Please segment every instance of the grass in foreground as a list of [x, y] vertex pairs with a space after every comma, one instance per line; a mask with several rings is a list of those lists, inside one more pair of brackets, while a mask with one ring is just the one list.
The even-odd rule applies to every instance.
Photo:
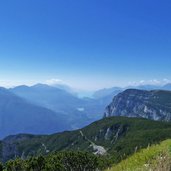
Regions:
[[170, 171], [171, 169], [171, 139], [164, 141], [160, 144], [158, 145], [154, 145], [145, 149], [141, 150], [133, 155], [127, 159], [122, 161], [118, 164], [114, 166], [109, 170], [112, 171]]

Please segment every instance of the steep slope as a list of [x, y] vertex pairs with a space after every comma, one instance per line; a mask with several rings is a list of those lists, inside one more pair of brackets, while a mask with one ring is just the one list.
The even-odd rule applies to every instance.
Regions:
[[122, 161], [118, 164], [114, 166], [109, 170], [111, 171], [141, 171], [139, 170], [146, 171], [169, 171], [171, 170], [171, 150], [170, 152], [171, 146], [171, 139], [168, 140], [166, 140], [157, 145], [154, 145], [145, 149], [141, 150], [133, 155], [127, 159]]
[[115, 117], [106, 118], [96, 122], [82, 129], [74, 131], [69, 132], [65, 132], [46, 136], [24, 135], [22, 134], [14, 136], [10, 136], [6, 138], [2, 141], [2, 159], [7, 160], [16, 156], [24, 158], [31, 155], [46, 154], [50, 153], [54, 151], [73, 150], [77, 151], [77, 150], [93, 152], [95, 154], [99, 154], [112, 156], [112, 161], [117, 162], [138, 150], [151, 144], [157, 143], [161, 141], [166, 139], [171, 138], [171, 123], [160, 122], [143, 119], [137, 118]]
[[116, 116], [139, 117], [146, 118], [154, 120], [158, 120], [169, 121], [171, 120], [171, 91], [166, 91], [158, 90], [150, 91], [131, 89], [129, 89], [125, 91], [114, 97], [113, 101], [112, 102], [109, 106], [107, 106], [105, 113], [105, 117]]
[[70, 127], [67, 122], [65, 124], [65, 117], [62, 116], [48, 109], [34, 105], [19, 97], [18, 97], [4, 88], [0, 88], [0, 138], [10, 135], [21, 133], [43, 134], [47, 134], [61, 131], [69, 129]]

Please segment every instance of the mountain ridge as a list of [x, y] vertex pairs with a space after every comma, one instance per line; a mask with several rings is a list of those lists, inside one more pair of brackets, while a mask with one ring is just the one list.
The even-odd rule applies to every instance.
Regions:
[[171, 91], [161, 90], [150, 90], [152, 91], [133, 89], [128, 89], [114, 97], [112, 102], [106, 108], [104, 115], [104, 117], [117, 116], [138, 117], [146, 118], [148, 119], [157, 120], [170, 121], [171, 119]]
[[36, 105], [28, 102], [28, 101], [17, 96], [13, 93], [4, 88], [0, 88], [0, 129], [2, 130], [0, 134], [0, 138], [2, 138], [6, 136], [11, 134], [24, 133], [33, 133], [38, 134], [43, 133], [45, 134], [52, 133], [65, 130], [65, 129], [69, 129], [70, 127], [66, 121], [64, 125], [65, 118], [58, 113], [56, 113], [51, 110]]
[[101, 120], [95, 122], [81, 129], [73, 131], [67, 131], [60, 133], [49, 135], [39, 135], [21, 134], [7, 137], [1, 142], [2, 144], [0, 152], [1, 160], [5, 161], [17, 157], [27, 158], [27, 156], [36, 156], [40, 154], [45, 155], [57, 151], [73, 150], [76, 151], [87, 151], [96, 154], [110, 155], [114, 157], [114, 162], [120, 161], [122, 157], [132, 154], [134, 152], [135, 148], [140, 149], [146, 147], [150, 144], [154, 144], [171, 137], [170, 130], [171, 132], [171, 123], [155, 121], [153, 121], [141, 118], [114, 117], [113, 117], [109, 118], [105, 118]]
[[84, 98], [80, 98], [65, 90], [55, 87], [44, 84], [37, 84], [29, 87], [27, 86], [21, 86], [10, 89], [11, 92], [25, 99], [34, 104], [45, 107], [53, 111], [61, 114], [62, 115], [68, 116], [69, 121], [70, 121], [73, 128], [73, 129], [82, 127], [89, 124], [90, 123], [101, 118], [103, 112], [105, 107], [108, 105], [112, 98], [112, 96], [103, 98], [102, 99]]

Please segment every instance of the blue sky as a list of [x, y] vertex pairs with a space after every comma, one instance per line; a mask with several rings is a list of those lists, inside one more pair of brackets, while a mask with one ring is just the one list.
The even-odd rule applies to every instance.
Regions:
[[162, 83], [171, 80], [171, 0], [144, 0], [142, 1], [136, 0], [51, 0], [0, 0], [0, 85], [30, 84], [40, 82], [48, 82], [45, 80], [62, 80], [61, 82], [66, 83], [76, 88], [89, 89], [97, 89], [105, 87], [118, 86], [124, 86], [141, 82], [150, 83]]

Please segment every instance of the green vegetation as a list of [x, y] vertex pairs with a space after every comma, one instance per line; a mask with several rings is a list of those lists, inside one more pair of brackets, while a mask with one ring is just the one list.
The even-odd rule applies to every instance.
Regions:
[[110, 171], [171, 171], [171, 139], [168, 140], [166, 140], [159, 144], [150, 146], [135, 153], [130, 157], [122, 161], [118, 164], [115, 164], [111, 169], [111, 161], [112, 162], [109, 158], [100, 156], [93, 155], [93, 153], [68, 151], [58, 152], [53, 153], [46, 156], [29, 157], [28, 159], [24, 160], [20, 159], [10, 160], [4, 164], [5, 165], [0, 164], [0, 171], [97, 171], [95, 170], [102, 171], [110, 167]]
[[[48, 155], [49, 156], [42, 157], [44, 156], [32, 157], [26, 160], [17, 159], [8, 161], [3, 167], [3, 171], [83, 171], [87, 171], [104, 170], [110, 163], [105, 158], [96, 156], [92, 154], [84, 152], [75, 152], [69, 151], [71, 152], [60, 152]], [[2, 167], [0, 165], [0, 171], [2, 171]]]
[[[3, 161], [8, 161], [4, 166], [5, 171], [44, 171], [69, 170], [69, 166], [73, 170], [81, 171], [85, 169], [94, 170], [98, 169], [101, 170], [108, 168], [111, 164], [115, 164], [114, 168], [117, 167], [125, 166], [126, 159], [133, 155], [137, 155], [136, 159], [130, 159], [132, 163], [129, 160], [131, 170], [133, 166], [138, 166], [142, 167], [146, 163], [151, 167], [148, 162], [153, 163], [151, 159], [152, 158], [162, 155], [169, 156], [168, 153], [162, 153], [165, 149], [164, 147], [169, 145], [170, 141], [163, 142], [160, 146], [156, 144], [167, 139], [171, 139], [171, 123], [164, 122], [160, 122], [137, 118], [115, 117], [109, 117], [96, 122], [82, 129], [69, 132], [69, 131], [61, 133], [43, 136], [29, 135], [20, 135], [8, 137], [1, 142], [1, 152]], [[98, 148], [106, 151], [102, 156], [92, 154], [94, 153], [99, 153]], [[148, 147], [151, 149], [149, 153], [142, 149]], [[17, 154], [18, 159], [14, 156]], [[21, 156], [24, 160], [20, 160]], [[157, 165], [156, 161], [156, 165], [152, 165], [153, 167]], [[9, 159], [15, 159], [10, 161]], [[161, 161], [157, 162], [161, 164]], [[121, 163], [117, 165], [120, 161]]]
[[0, 171], [3, 171], [3, 165], [4, 164], [0, 163]]
[[[69, 151], [71, 150], [76, 151], [80, 151], [91, 152], [96, 153], [98, 150], [94, 149], [92, 143], [98, 146], [102, 147], [107, 151], [106, 156], [111, 158], [113, 163], [117, 163], [131, 155], [135, 152], [150, 145], [159, 143], [164, 140], [171, 138], [171, 123], [164, 122], [160, 122], [137, 118], [115, 117], [110, 118], [106, 118], [96, 122], [80, 130], [71, 131], [45, 136], [21, 135], [15, 136], [11, 136], [7, 138], [3, 141], [3, 151], [5, 151], [5, 156], [2, 156], [3, 162], [15, 158], [15, 154], [18, 154], [18, 157], [24, 157], [26, 160], [29, 156], [33, 156], [46, 155], [52, 153], [56, 151]], [[15, 151], [10, 151], [10, 154], [8, 149], [15, 149]]]
[[170, 171], [171, 169], [171, 140], [166, 140], [161, 143], [162, 144], [154, 145], [145, 149], [143, 149], [133, 155], [127, 159], [122, 161], [118, 164], [114, 166], [113, 167], [110, 171], [151, 171]]

